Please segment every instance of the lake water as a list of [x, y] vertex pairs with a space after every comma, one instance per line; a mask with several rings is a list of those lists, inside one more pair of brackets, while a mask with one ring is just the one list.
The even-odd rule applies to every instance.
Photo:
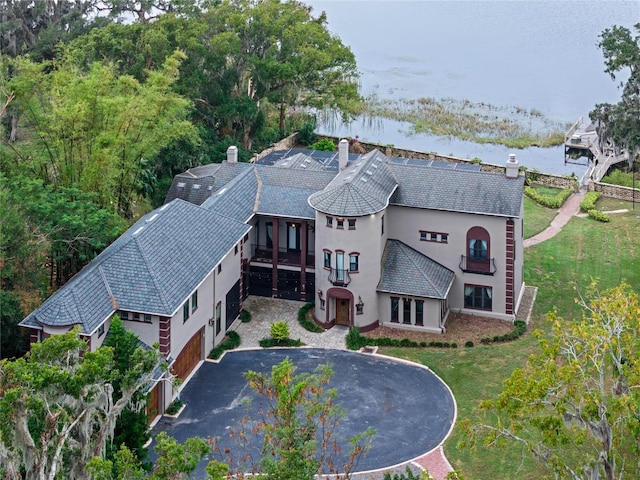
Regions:
[[[361, 94], [375, 94], [382, 99], [415, 99], [423, 97], [466, 99], [505, 107], [514, 106], [539, 110], [552, 120], [572, 124], [581, 114], [587, 121], [589, 111], [599, 102], [618, 102], [620, 94], [618, 83], [605, 74], [602, 54], [597, 45], [599, 33], [616, 24], [630, 28], [640, 20], [640, 1], [583, 1], [525, 0], [515, 1], [437, 1], [305, 0], [316, 12], [327, 12], [329, 29], [354, 51], [361, 75]], [[515, 152], [521, 164], [546, 172], [562, 174], [581, 173], [586, 167], [564, 164], [564, 147], [514, 150], [499, 146], [478, 144], [422, 134], [409, 135], [409, 125], [388, 120], [373, 123], [361, 118], [347, 126], [330, 123], [320, 125], [319, 132], [339, 136], [358, 136], [366, 141], [469, 158], [478, 157], [489, 163], [503, 163], [511, 152]]]

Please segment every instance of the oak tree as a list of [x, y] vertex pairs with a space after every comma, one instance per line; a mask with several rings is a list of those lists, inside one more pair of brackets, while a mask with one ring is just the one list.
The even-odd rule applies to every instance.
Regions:
[[[138, 390], [150, 381], [154, 370], [162, 359], [157, 349], [149, 350], [137, 349], [133, 356], [131, 369], [123, 374], [114, 369], [113, 351], [106, 347], [91, 351], [76, 328], [65, 334], [55, 335], [42, 342], [34, 344], [27, 356], [12, 361], [0, 360], [0, 469], [7, 478], [39, 479], [68, 478], [78, 479], [87, 478], [85, 466], [92, 458], [104, 456], [107, 441], [113, 436], [116, 420]], [[120, 382], [121, 397], [115, 401], [113, 383], [116, 379]]]
[[631, 167], [640, 154], [640, 22], [634, 26], [636, 32], [635, 37], [632, 31], [625, 27], [616, 26], [604, 30], [600, 37], [598, 45], [602, 50], [605, 61], [605, 72], [609, 74], [614, 81], [620, 76], [625, 80], [621, 82], [621, 100], [615, 104], [606, 103], [598, 104], [590, 114], [591, 121], [596, 122], [599, 138], [603, 146], [608, 144], [618, 151], [626, 151], [629, 156], [629, 166]]
[[489, 447], [499, 447], [507, 441], [521, 442], [524, 450], [546, 464], [557, 477], [586, 480], [637, 478], [639, 473], [640, 435], [640, 305], [638, 294], [628, 285], [623, 284], [601, 293], [592, 284], [588, 299], [577, 299], [583, 310], [583, 318], [576, 320], [564, 319], [551, 312], [547, 317], [552, 324], [552, 334], [549, 338], [538, 331], [539, 352], [531, 356], [524, 367], [515, 370], [510, 378], [504, 382], [504, 389], [497, 399], [484, 402], [483, 407], [490, 417], [495, 417], [495, 422], [466, 427], [473, 442], [482, 439]]
[[[319, 474], [330, 474], [335, 478], [349, 478], [361, 457], [368, 451], [374, 430], [370, 428], [347, 440], [350, 450], [344, 453], [342, 440], [335, 429], [347, 413], [337, 402], [337, 391], [327, 386], [333, 371], [329, 364], [321, 365], [313, 373], [296, 373], [296, 367], [288, 357], [272, 368], [270, 375], [250, 370], [244, 374], [249, 386], [258, 396], [258, 402], [266, 404], [257, 407], [250, 405], [251, 412], [230, 435], [236, 446], [235, 450], [220, 447], [220, 438], [214, 439], [214, 449], [224, 457], [223, 461], [236, 468], [233, 473], [239, 475], [247, 472], [260, 473], [260, 478], [278, 480], [295, 480], [312, 479]], [[255, 451], [255, 441], [262, 443], [258, 455]]]

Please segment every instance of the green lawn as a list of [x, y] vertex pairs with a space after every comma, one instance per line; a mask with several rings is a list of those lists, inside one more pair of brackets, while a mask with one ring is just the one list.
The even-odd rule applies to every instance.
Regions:
[[557, 213], [557, 209], [552, 209], [540, 206], [528, 197], [524, 197], [524, 239], [529, 238], [539, 233], [549, 226], [550, 223]]
[[[602, 290], [625, 281], [639, 290], [640, 282], [640, 221], [636, 217], [640, 212], [640, 208], [631, 212], [631, 204], [609, 199], [598, 202], [597, 207], [605, 210], [630, 209], [628, 213], [612, 214], [610, 223], [601, 223], [589, 218], [574, 217], [556, 237], [525, 250], [525, 283], [539, 287], [532, 321], [533, 327], [548, 331], [544, 315], [555, 307], [566, 320], [582, 315], [574, 300], [578, 294], [584, 292], [592, 279], [597, 279]], [[458, 405], [458, 420], [469, 419], [473, 422], [488, 422], [476, 408], [481, 400], [496, 397], [501, 390], [502, 383], [515, 368], [525, 363], [527, 356], [537, 348], [537, 344], [530, 334], [519, 340], [508, 344], [452, 350], [396, 349], [383, 348], [383, 353], [412, 360], [428, 366], [451, 387]], [[467, 479], [537, 479], [549, 474], [540, 463], [531, 461], [516, 443], [509, 443], [505, 448], [494, 450], [481, 446], [474, 451], [460, 450], [455, 447], [462, 438], [460, 430], [456, 429], [445, 444], [446, 455], [454, 467], [461, 470]], [[525, 200], [525, 226], [530, 219], [544, 229], [542, 218], [548, 215], [547, 210]]]

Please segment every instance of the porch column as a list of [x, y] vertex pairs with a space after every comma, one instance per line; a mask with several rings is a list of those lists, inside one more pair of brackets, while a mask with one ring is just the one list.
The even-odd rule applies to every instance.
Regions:
[[300, 280], [301, 278], [300, 301], [306, 301], [306, 277], [307, 243], [307, 233], [308, 233], [306, 220], [301, 220], [301, 273]]
[[277, 299], [278, 291], [278, 264], [279, 242], [279, 221], [277, 217], [273, 217], [272, 220], [272, 287], [272, 297]]

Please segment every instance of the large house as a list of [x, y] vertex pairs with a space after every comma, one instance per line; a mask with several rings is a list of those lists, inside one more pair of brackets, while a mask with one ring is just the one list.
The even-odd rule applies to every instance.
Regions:
[[[376, 150], [360, 156], [348, 153], [348, 141], [342, 140], [337, 153], [290, 149], [273, 152], [254, 163], [238, 163], [236, 147], [229, 148], [226, 162], [197, 167], [175, 177], [164, 205], [142, 218], [77, 275], [20, 323], [31, 330], [33, 342], [79, 325], [93, 350], [101, 345], [115, 313], [146, 345], [159, 344], [161, 353], [172, 362], [174, 374], [185, 379], [207, 352], [221, 341], [236, 319], [248, 294], [315, 302], [314, 319], [326, 329], [338, 324], [368, 330], [380, 325], [443, 333], [450, 311], [513, 320], [523, 292], [522, 261], [523, 177], [519, 175], [517, 161], [511, 155], [503, 173], [482, 172], [479, 165], [387, 157]], [[175, 393], [166, 382], [159, 382], [152, 391], [152, 410], [163, 411]]]

